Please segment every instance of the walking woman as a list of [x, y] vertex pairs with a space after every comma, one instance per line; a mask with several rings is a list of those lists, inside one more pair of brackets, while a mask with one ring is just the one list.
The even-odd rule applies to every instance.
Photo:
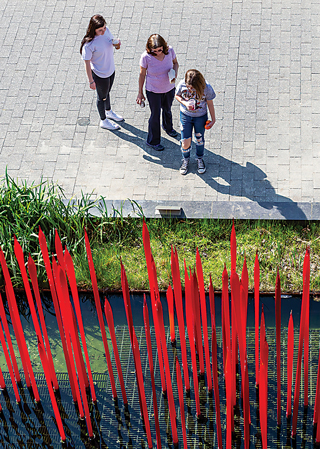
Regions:
[[[180, 118], [181, 138], [182, 164], [179, 172], [184, 176], [188, 171], [190, 157], [190, 153], [193, 128], [196, 141], [196, 157], [198, 168], [198, 173], [201, 174], [205, 173], [206, 169], [203, 158], [204, 152], [204, 135], [205, 129], [209, 129], [215, 124], [215, 111], [213, 101], [216, 95], [211, 85], [207, 83], [203, 76], [198, 70], [193, 69], [187, 71], [185, 75], [185, 79], [179, 82], [177, 89], [175, 98], [180, 102]], [[211, 120], [208, 122], [207, 107], [209, 109]]]
[[118, 50], [121, 44], [119, 40], [115, 39], [107, 27], [105, 19], [100, 15], [94, 15], [90, 20], [86, 34], [81, 42], [80, 53], [85, 63], [85, 67], [90, 89], [97, 91], [97, 108], [101, 119], [100, 124], [101, 128], [113, 130], [119, 129], [121, 127], [112, 121], [121, 122], [123, 118], [112, 111], [110, 103], [110, 91], [114, 82], [115, 72], [115, 68], [113, 50], [114, 46]]
[[179, 134], [173, 128], [171, 108], [173, 102], [175, 91], [174, 83], [177, 76], [179, 65], [174, 51], [159, 34], [153, 34], [148, 39], [145, 52], [141, 55], [140, 64], [139, 90], [136, 102], [140, 105], [145, 99], [143, 87], [146, 81], [146, 93], [151, 111], [148, 128], [147, 145], [158, 151], [164, 150], [163, 146], [160, 142], [161, 138], [160, 119], [162, 109], [162, 127], [170, 137], [175, 137]]

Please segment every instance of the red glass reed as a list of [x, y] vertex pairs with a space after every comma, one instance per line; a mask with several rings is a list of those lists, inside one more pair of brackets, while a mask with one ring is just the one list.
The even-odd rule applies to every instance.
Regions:
[[53, 388], [57, 391], [59, 387], [55, 371], [52, 354], [46, 326], [44, 317], [40, 295], [38, 284], [36, 267], [34, 261], [29, 254], [28, 261], [28, 269], [32, 285], [33, 290], [36, 300], [39, 318], [40, 320], [43, 336], [45, 344], [45, 350], [47, 355], [50, 371], [52, 378]]
[[[219, 386], [218, 381], [218, 377], [217, 354], [217, 346], [216, 329], [214, 320], [212, 318], [212, 366], [213, 378], [214, 394], [216, 414], [216, 423], [217, 433], [218, 445], [218, 449], [223, 449], [222, 442], [221, 422], [220, 407]], [[214, 309], [211, 305], [211, 311]], [[210, 283], [211, 287], [213, 285]]]
[[66, 270], [64, 255], [62, 245], [57, 229], [55, 229], [55, 246], [57, 259], [60, 266], [62, 267], [63, 271], [67, 271]]
[[63, 329], [65, 329], [65, 333], [66, 351], [68, 356], [69, 366], [68, 375], [69, 373], [69, 380], [73, 398], [73, 401], [78, 404], [79, 414], [81, 419], [84, 419], [84, 412], [81, 399], [81, 396], [78, 383], [76, 370], [73, 356], [71, 338], [69, 330], [69, 323], [65, 316], [67, 314], [63, 314], [64, 304], [62, 296], [62, 289], [60, 285], [59, 272], [59, 268], [56, 261], [54, 257], [52, 260], [52, 264], [55, 286], [55, 290], [57, 294], [57, 301], [59, 310], [59, 314], [61, 318], [61, 324]]
[[74, 386], [74, 382], [71, 370], [71, 363], [69, 359], [69, 356], [66, 342], [66, 338], [63, 327], [60, 309], [57, 298], [57, 295], [55, 285], [48, 252], [47, 243], [44, 234], [39, 226], [39, 242], [47, 275], [56, 317], [60, 335], [62, 346], [67, 368], [73, 400], [75, 402], [77, 401], [76, 396], [76, 390]]
[[149, 418], [146, 400], [144, 386], [142, 369], [141, 364], [141, 360], [138, 342], [137, 339], [134, 328], [132, 328], [133, 346], [133, 350], [135, 355], [136, 365], [136, 371], [137, 381], [139, 384], [139, 388], [143, 413], [143, 417], [146, 430], [147, 436], [148, 445], [149, 449], [152, 448], [152, 440], [151, 435]]
[[275, 290], [275, 310], [276, 332], [276, 342], [277, 364], [277, 423], [279, 427], [281, 424], [281, 285], [279, 273], [279, 269], [277, 272]]
[[260, 385], [259, 384], [259, 323], [260, 319], [259, 306], [259, 294], [260, 274], [260, 270], [258, 257], [258, 253], [256, 253], [255, 261], [254, 266], [254, 304], [255, 312], [255, 364], [256, 382], [256, 386]]
[[117, 394], [114, 377], [112, 365], [109, 351], [102, 311], [100, 298], [98, 288], [96, 276], [92, 255], [91, 249], [88, 237], [86, 230], [84, 230], [85, 236], [85, 242], [87, 254], [90, 273], [91, 280], [93, 289], [95, 303], [98, 317], [99, 324], [103, 342], [106, 358], [107, 364], [110, 380], [112, 391], [113, 398], [115, 399], [117, 398]]
[[182, 363], [183, 367], [184, 381], [186, 391], [190, 391], [190, 383], [188, 367], [187, 352], [186, 347], [185, 326], [182, 297], [182, 293], [180, 275], [178, 256], [177, 251], [171, 247], [171, 267], [175, 301], [177, 316], [179, 331], [181, 350]]
[[201, 319], [200, 316], [200, 303], [198, 285], [196, 275], [194, 271], [190, 276], [191, 287], [192, 297], [193, 312], [194, 318], [194, 327], [196, 344], [199, 360], [200, 374], [203, 375], [205, 371], [204, 364], [203, 348], [202, 341]]
[[175, 334], [174, 315], [174, 300], [173, 291], [170, 285], [169, 284], [166, 295], [168, 306], [169, 317], [170, 331], [170, 335], [171, 343], [174, 343], [175, 341]]
[[241, 277], [241, 283], [243, 288], [243, 292], [241, 295], [241, 305], [243, 325], [244, 331], [246, 336], [247, 318], [248, 298], [248, 287], [249, 281], [248, 276], [248, 272], [246, 260], [245, 256], [244, 260], [242, 272]]
[[233, 421], [233, 415], [232, 392], [232, 382], [231, 359], [231, 352], [229, 348], [227, 348], [226, 361], [225, 371], [226, 393], [226, 449], [232, 449], [232, 443]]
[[38, 348], [39, 354], [44, 372], [47, 384], [52, 405], [56, 420], [61, 439], [64, 443], [66, 440], [66, 436], [65, 434], [61, 417], [56, 400], [56, 399], [51, 383], [51, 378], [48, 359], [47, 360], [47, 355], [43, 346], [43, 343], [38, 338]]
[[155, 423], [157, 443], [157, 448], [161, 449], [161, 440], [159, 420], [158, 412], [157, 397], [155, 382], [154, 373], [153, 357], [152, 352], [151, 336], [150, 332], [149, 315], [146, 298], [144, 294], [144, 301], [143, 310], [144, 322], [146, 338], [149, 366], [151, 380], [153, 399], [153, 404]]
[[[292, 436], [296, 435], [297, 424], [298, 410], [299, 406], [300, 386], [301, 377], [302, 355], [304, 341], [305, 335], [305, 330], [307, 319], [307, 307], [308, 307], [307, 303], [309, 299], [306, 294], [305, 283], [305, 275], [304, 278], [304, 288], [302, 298], [300, 320], [299, 345], [298, 350], [298, 357], [297, 364], [295, 385], [294, 398], [293, 408], [292, 425]], [[304, 265], [304, 275], [305, 273], [305, 265], [306, 259]]]
[[236, 236], [234, 224], [234, 218], [233, 220], [230, 241], [231, 259], [231, 273], [236, 271], [236, 263], [237, 253]]
[[215, 304], [214, 289], [212, 283], [211, 275], [210, 273], [209, 282], [209, 300], [210, 304], [211, 322], [211, 326], [214, 327], [216, 326], [215, 315]]
[[158, 318], [161, 339], [161, 343], [165, 368], [166, 379], [170, 418], [171, 424], [173, 441], [174, 445], [178, 445], [178, 440], [176, 420], [176, 413], [173, 394], [171, 378], [171, 373], [168, 356], [166, 341], [165, 327], [164, 327], [162, 306], [159, 298], [156, 304], [156, 310]]
[[[0, 321], [0, 340], [8, 369], [13, 387], [17, 403], [20, 403], [21, 400], [19, 394], [11, 362], [5, 339], [4, 334], [2, 327], [1, 320]], [[5, 389], [5, 382], [0, 368], [0, 387], [1, 389]]]
[[288, 332], [287, 355], [287, 402], [286, 417], [291, 416], [291, 408], [292, 388], [292, 380], [293, 366], [294, 344], [294, 326], [293, 321], [292, 312], [291, 310], [288, 328]]
[[[87, 398], [83, 367], [81, 360], [82, 355], [79, 348], [76, 336], [77, 332], [75, 318], [70, 302], [68, 288], [65, 273], [61, 266], [57, 266], [56, 275], [56, 285], [58, 293], [58, 297], [61, 309], [65, 329], [68, 329], [72, 346], [77, 369], [81, 394], [85, 414], [89, 437], [93, 438], [93, 432], [88, 402]], [[70, 355], [72, 350], [70, 347]]]
[[156, 269], [150, 246], [150, 238], [147, 226], [143, 220], [143, 242], [145, 254], [148, 276], [150, 292], [152, 308], [153, 319], [156, 331], [155, 334], [158, 353], [159, 361], [159, 368], [163, 394], [167, 391], [164, 369], [163, 364], [163, 359], [161, 349], [161, 345], [159, 332], [157, 332], [158, 324], [157, 315], [155, 309], [156, 299], [159, 295], [158, 285], [157, 278]]
[[20, 373], [19, 372], [17, 363], [13, 347], [9, 329], [5, 311], [4, 309], [2, 296], [0, 292], [0, 316], [4, 330], [4, 331], [8, 346], [11, 359], [14, 372], [16, 381], [17, 383], [21, 383]]
[[[262, 448], [267, 449], [267, 427], [268, 405], [268, 352], [269, 354], [268, 345], [265, 336], [265, 328], [264, 330], [264, 339], [261, 346], [260, 351], [261, 356], [260, 367], [260, 375], [259, 396], [260, 416], [260, 420], [262, 443]], [[263, 318], [264, 321], [264, 315]], [[260, 338], [261, 338], [261, 333]]]
[[310, 304], [310, 249], [311, 248], [307, 247], [305, 254], [303, 269], [303, 293], [305, 296], [305, 305], [306, 309], [305, 316], [304, 346], [304, 406], [307, 407], [308, 405], [308, 382], [309, 360], [309, 326]]
[[183, 384], [182, 381], [181, 371], [177, 355], [176, 357], [176, 375], [178, 391], [180, 408], [181, 420], [183, 439], [183, 445], [184, 449], [188, 448], [187, 442], [186, 425], [185, 419], [184, 402]]
[[245, 449], [249, 449], [250, 443], [250, 426], [251, 422], [250, 415], [249, 389], [249, 382], [248, 371], [247, 356], [244, 362], [244, 374], [243, 403], [244, 425], [244, 445]]
[[[23, 252], [21, 246], [15, 237], [14, 242], [14, 250], [18, 263], [21, 273], [29, 306], [34, 326], [37, 337], [38, 337], [43, 345], [44, 347], [42, 334], [39, 323], [30, 286], [25, 265]], [[50, 345], [47, 349], [50, 353], [51, 363], [49, 363], [50, 372], [51, 380], [55, 388], [59, 389], [58, 388], [58, 384], [54, 368], [53, 361], [50, 349]]]
[[207, 380], [208, 390], [212, 392], [212, 377], [210, 361], [209, 338], [208, 336], [207, 317], [206, 300], [205, 293], [203, 273], [202, 265], [200, 255], [197, 247], [196, 258], [196, 267], [197, 273], [198, 283], [200, 294], [201, 315], [204, 343], [205, 355]]
[[105, 303], [104, 308], [107, 321], [111, 339], [115, 358], [121, 389], [123, 401], [126, 406], [128, 403], [125, 387], [120, 359], [116, 338], [116, 334], [115, 333], [113, 315], [111, 307], [109, 301], [105, 297]]
[[[228, 280], [228, 273], [225, 265], [222, 276], [222, 322], [223, 349], [224, 371], [225, 374], [225, 368], [227, 356], [227, 351], [230, 350], [231, 352], [230, 329], [230, 316], [229, 303]], [[229, 360], [230, 366], [231, 369], [231, 360]]]
[[196, 406], [196, 411], [198, 418], [201, 414], [199, 392], [198, 377], [195, 344], [194, 338], [193, 319], [192, 301], [191, 283], [185, 266], [185, 292], [186, 314], [187, 328], [189, 339], [190, 348], [192, 364], [194, 385], [194, 390]]
[[[89, 377], [90, 388], [92, 399], [94, 403], [97, 401], [96, 396], [93, 380], [90, 362], [83, 323], [78, 293], [75, 273], [74, 269], [74, 265], [70, 254], [67, 249], [65, 249], [64, 258], [66, 272], [68, 277], [75, 310], [80, 332], [82, 345]], [[87, 376], [85, 376], [86, 385], [87, 387]]]
[[27, 386], [30, 387], [31, 385], [36, 402], [40, 402], [40, 398], [34, 375], [28, 350], [22, 326], [21, 322], [14, 292], [12, 284], [7, 266], [2, 249], [0, 249], [0, 261], [2, 268], [3, 274], [5, 279], [7, 298], [9, 306], [10, 314], [16, 337], [19, 349], [25, 375]]

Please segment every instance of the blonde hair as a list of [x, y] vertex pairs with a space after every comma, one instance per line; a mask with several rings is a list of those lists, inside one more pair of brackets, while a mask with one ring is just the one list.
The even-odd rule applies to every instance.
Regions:
[[196, 91], [197, 97], [200, 101], [202, 97], [203, 96], [206, 85], [206, 84], [205, 80], [203, 76], [198, 70], [194, 69], [191, 69], [186, 72], [185, 77], [185, 82], [187, 85], [191, 85]]

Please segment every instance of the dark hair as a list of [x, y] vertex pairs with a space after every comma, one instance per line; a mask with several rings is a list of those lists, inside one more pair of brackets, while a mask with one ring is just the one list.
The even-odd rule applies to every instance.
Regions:
[[106, 23], [105, 19], [100, 15], [95, 15], [91, 17], [86, 33], [81, 43], [80, 50], [80, 54], [82, 54], [82, 49], [84, 45], [85, 44], [92, 41], [96, 36], [96, 30], [103, 27]]
[[166, 42], [163, 38], [163, 37], [158, 34], [153, 34], [148, 38], [146, 46], [146, 50], [148, 54], [153, 54], [153, 52], [152, 50], [157, 48], [159, 47], [163, 47], [163, 52], [166, 56], [168, 53], [168, 46]]
[[196, 91], [197, 96], [200, 101], [202, 98], [206, 84], [205, 80], [203, 76], [198, 70], [194, 69], [191, 69], [186, 72], [185, 77], [185, 83], [192, 86]]

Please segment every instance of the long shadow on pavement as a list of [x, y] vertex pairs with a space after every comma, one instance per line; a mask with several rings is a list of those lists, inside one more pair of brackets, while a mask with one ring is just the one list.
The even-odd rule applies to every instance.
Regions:
[[[222, 194], [243, 197], [255, 202], [265, 209], [270, 210], [276, 208], [284, 218], [289, 219], [295, 218], [301, 220], [306, 220], [307, 218], [304, 212], [300, 209], [298, 205], [289, 198], [276, 193], [265, 172], [250, 162], [246, 162], [245, 167], [239, 164], [214, 153], [206, 148], [205, 152], [207, 165], [207, 169], [206, 173], [202, 175], [198, 175], [195, 164], [190, 164], [190, 173], [196, 174], [213, 189]], [[156, 151], [146, 145], [146, 141], [147, 133], [125, 122], [120, 125], [126, 130], [132, 134], [130, 135], [117, 130], [117, 134], [120, 138], [135, 144], [145, 151], [143, 158], [151, 163], [161, 165], [165, 168], [177, 168], [177, 176], [181, 176], [178, 171], [181, 161], [181, 154], [180, 145], [162, 136], [161, 142], [165, 147], [165, 151], [161, 152]], [[194, 158], [196, 149], [192, 148], [192, 158]], [[156, 160], [153, 156], [157, 156]]]

